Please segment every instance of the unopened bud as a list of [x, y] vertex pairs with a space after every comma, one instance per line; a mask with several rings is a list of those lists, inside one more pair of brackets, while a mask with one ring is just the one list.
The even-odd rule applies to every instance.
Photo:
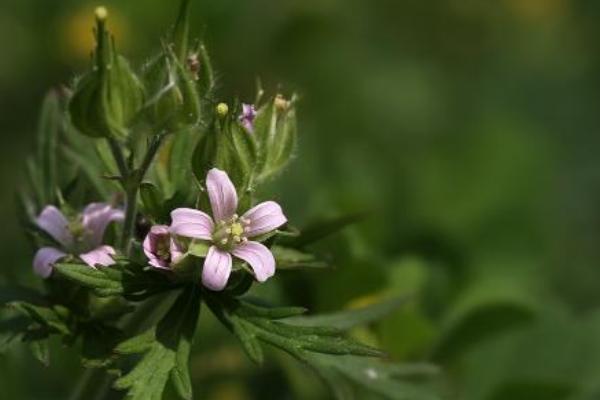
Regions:
[[225, 103], [219, 103], [216, 107], [216, 111], [218, 116], [222, 118], [225, 117], [228, 113], [229, 109], [227, 104]]
[[275, 97], [274, 104], [276, 109], [280, 111], [285, 111], [289, 108], [290, 104], [290, 101], [285, 99], [281, 94], [279, 94]]
[[103, 6], [100, 6], [95, 9], [95, 15], [97, 19], [101, 21], [106, 20], [107, 16], [108, 18], [108, 13], [107, 9]]
[[199, 78], [200, 64], [197, 53], [192, 53], [187, 57], [186, 64], [187, 62], [187, 67], [191, 74], [194, 80], [198, 80]]

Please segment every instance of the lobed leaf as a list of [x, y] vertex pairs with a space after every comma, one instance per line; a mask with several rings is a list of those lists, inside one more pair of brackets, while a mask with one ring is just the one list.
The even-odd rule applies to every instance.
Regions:
[[188, 365], [191, 347], [200, 311], [200, 292], [198, 288], [192, 287], [184, 290], [158, 325], [137, 336], [127, 340], [116, 347], [115, 352], [119, 354], [127, 354], [144, 353], [144, 355], [131, 371], [116, 381], [114, 387], [120, 390], [127, 390], [126, 398], [132, 400], [161, 399], [166, 384], [170, 380], [173, 384], [179, 396], [184, 399], [192, 399], [192, 388]]

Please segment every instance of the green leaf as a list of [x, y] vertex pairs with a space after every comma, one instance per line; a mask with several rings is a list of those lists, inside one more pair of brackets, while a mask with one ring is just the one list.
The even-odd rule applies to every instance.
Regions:
[[329, 314], [310, 316], [300, 316], [287, 319], [286, 322], [301, 326], [329, 326], [344, 330], [348, 330], [354, 327], [367, 324], [381, 319], [397, 310], [406, 303], [407, 299], [405, 296], [395, 298], [361, 308], [348, 310]]
[[34, 357], [40, 362], [47, 367], [50, 363], [50, 355], [47, 340], [34, 340], [29, 343], [30, 349]]
[[494, 276], [481, 281], [476, 285], [465, 290], [443, 322], [441, 335], [432, 352], [432, 358], [437, 361], [446, 361], [462, 353], [473, 346], [504, 331], [529, 323], [534, 319], [537, 307], [535, 299], [531, 298], [518, 284], [500, 276]]
[[94, 323], [81, 326], [82, 344], [81, 353], [83, 365], [87, 368], [94, 368], [107, 367], [113, 363], [115, 357], [114, 356], [113, 350], [122, 338], [122, 332], [117, 328], [101, 324]]
[[121, 390], [127, 390], [127, 399], [134, 400], [160, 400], [166, 384], [170, 379], [180, 397], [184, 399], [192, 399], [192, 388], [188, 365], [191, 347], [200, 311], [200, 290], [194, 286], [183, 291], [166, 315], [157, 326], [120, 344], [114, 351], [121, 354], [144, 353], [141, 359], [131, 371], [116, 381], [114, 387]]
[[30, 323], [27, 317], [17, 316], [19, 317], [4, 318], [0, 320], [0, 354], [9, 349], [11, 345], [20, 341], [23, 337]]
[[207, 294], [206, 299], [207, 304], [220, 321], [226, 326], [237, 336], [250, 359], [256, 362], [262, 362], [261, 343], [266, 343], [287, 352], [296, 358], [303, 359], [305, 353], [318, 353], [342, 355], [349, 354], [372, 357], [382, 356], [382, 353], [378, 350], [342, 336], [340, 329], [327, 327], [293, 325], [282, 319], [297, 315], [305, 310], [295, 307], [273, 308], [259, 306], [222, 294]]
[[296, 237], [283, 238], [281, 241], [283, 244], [291, 247], [302, 248], [308, 245], [321, 240], [331, 235], [340, 231], [350, 225], [358, 222], [365, 218], [366, 214], [365, 212], [357, 212], [333, 218], [318, 221], [300, 230], [300, 235]]
[[35, 305], [27, 302], [16, 301], [7, 304], [8, 307], [15, 310], [39, 324], [46, 327], [51, 331], [57, 333], [66, 334], [64, 335], [71, 333], [63, 317], [63, 314], [66, 310]]
[[326, 262], [319, 260], [312, 254], [306, 253], [296, 249], [277, 245], [271, 246], [271, 251], [275, 257], [277, 269], [282, 270], [287, 270], [309, 268], [309, 269], [318, 268], [316, 269], [329, 267]]
[[52, 204], [56, 194], [57, 180], [56, 166], [57, 144], [57, 139], [59, 131], [63, 121], [62, 116], [63, 115], [58, 96], [54, 91], [48, 93], [43, 104], [38, 127], [37, 140], [38, 138], [37, 149], [37, 165], [41, 175], [41, 180], [44, 196], [41, 200], [41, 204]]
[[93, 290], [96, 295], [100, 297], [115, 296], [123, 296], [129, 299], [138, 300], [146, 298], [154, 294], [179, 287], [162, 274], [152, 270], [145, 270], [138, 266], [131, 264], [116, 264], [108, 268], [94, 269], [84, 264], [60, 263], [54, 267], [57, 274], [78, 284]]
[[337, 399], [350, 399], [359, 398], [353, 389], [349, 394], [347, 389], [341, 392], [336, 389], [350, 383], [365, 391], [393, 400], [436, 400], [441, 399], [432, 390], [412, 382], [408, 379], [421, 378], [428, 378], [437, 373], [437, 369], [429, 365], [392, 364], [379, 360], [349, 355], [336, 357], [322, 354], [305, 355], [306, 361], [329, 386], [333, 389]]

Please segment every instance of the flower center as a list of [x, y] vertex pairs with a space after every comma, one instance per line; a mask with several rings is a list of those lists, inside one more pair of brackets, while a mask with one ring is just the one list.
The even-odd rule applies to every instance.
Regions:
[[169, 262], [171, 258], [170, 247], [170, 239], [168, 235], [161, 235], [157, 240], [155, 253], [157, 257], [164, 261]]
[[81, 253], [86, 252], [92, 250], [90, 243], [90, 237], [94, 234], [83, 225], [82, 218], [78, 217], [70, 221], [67, 227], [73, 238], [72, 249], [66, 249], [76, 253]]
[[245, 234], [249, 229], [248, 227], [250, 222], [249, 220], [234, 215], [229, 221], [220, 221], [218, 222], [212, 235], [213, 241], [218, 247], [224, 250], [231, 250], [241, 243], [247, 241]]

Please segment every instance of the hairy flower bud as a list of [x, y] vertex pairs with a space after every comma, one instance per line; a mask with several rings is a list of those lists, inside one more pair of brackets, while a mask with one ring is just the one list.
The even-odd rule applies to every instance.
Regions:
[[229, 108], [227, 104], [225, 103], [219, 103], [216, 107], [216, 112], [218, 116], [222, 118], [226, 116], [228, 114]]
[[296, 143], [296, 130], [295, 95], [289, 101], [281, 95], [278, 95], [259, 108], [254, 119], [253, 128], [253, 135], [256, 139], [259, 150], [256, 169], [257, 181], [263, 181], [273, 176], [282, 170], [292, 158]]
[[112, 38], [106, 28], [107, 10], [103, 7], [98, 7], [95, 12], [96, 18], [96, 45], [93, 69], [85, 75], [78, 81], [69, 105], [69, 111], [73, 125], [84, 134], [94, 137], [109, 137], [121, 139], [128, 136], [129, 127], [135, 117], [142, 107], [144, 100], [144, 94], [143, 87], [129, 65], [126, 59], [116, 52]]

